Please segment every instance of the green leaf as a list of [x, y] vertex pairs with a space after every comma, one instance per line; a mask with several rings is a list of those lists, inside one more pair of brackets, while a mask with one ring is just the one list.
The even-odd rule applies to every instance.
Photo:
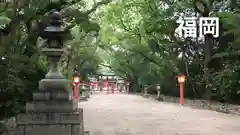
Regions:
[[139, 32], [142, 37], [146, 36], [145, 35], [145, 29], [144, 25], [141, 25], [139, 29]]
[[4, 16], [0, 16], [0, 26], [1, 26], [9, 24], [9, 22], [12, 20], [9, 18]]
[[148, 45], [151, 51], [153, 52], [157, 52], [158, 44], [154, 39], [152, 39], [148, 41]]

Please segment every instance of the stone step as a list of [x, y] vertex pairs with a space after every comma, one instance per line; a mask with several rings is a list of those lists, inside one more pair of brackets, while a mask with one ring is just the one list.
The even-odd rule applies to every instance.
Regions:
[[90, 135], [90, 131], [84, 131], [84, 135]]
[[63, 100], [65, 101], [72, 100], [72, 96], [66, 91], [61, 91], [57, 92], [59, 91], [54, 91], [50, 92], [46, 91], [47, 92], [37, 91], [39, 92], [34, 92], [33, 95], [33, 100], [37, 101], [50, 100]]
[[21, 114], [16, 117], [16, 121], [18, 125], [32, 125], [30, 124], [37, 125], [48, 125], [65, 124], [75, 124], [79, 125], [83, 119], [83, 110], [73, 113], [37, 113]]
[[50, 101], [35, 101], [27, 103], [26, 104], [26, 111], [29, 112], [74, 112], [78, 110], [78, 104], [76, 102], [70, 101], [54, 101], [48, 100]]

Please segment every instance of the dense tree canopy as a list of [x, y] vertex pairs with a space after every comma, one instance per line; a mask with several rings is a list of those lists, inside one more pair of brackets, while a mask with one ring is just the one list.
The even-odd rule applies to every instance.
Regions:
[[54, 0], [56, 1], [34, 0], [30, 1], [20, 0], [11, 0], [0, 3], [0, 22], [1, 26], [0, 35], [1, 33], [0, 42], [0, 57], [2, 58], [0, 61], [0, 75], [1, 79], [0, 84], [0, 119], [6, 116], [10, 116], [20, 112], [24, 107], [25, 100], [30, 100], [32, 91], [37, 90], [38, 88], [38, 81], [44, 77], [47, 70], [47, 64], [46, 57], [41, 52], [41, 48], [46, 47], [46, 42], [40, 37], [43, 37], [43, 31], [48, 21], [48, 15], [54, 8], [62, 12], [64, 16], [64, 24], [66, 27], [66, 32], [71, 33], [65, 36], [65, 46], [68, 50], [62, 59], [62, 68], [64, 73], [70, 78], [74, 69], [75, 65], [79, 65], [84, 72], [93, 72], [95, 71], [100, 60], [94, 55], [97, 49], [92, 45], [98, 41], [93, 42], [93, 40], [100, 29], [99, 25], [93, 20], [91, 20], [91, 14], [99, 7], [110, 2], [107, 0], [89, 3], [82, 0], [72, 1]]
[[[101, 24], [102, 39], [104, 43], [108, 44], [106, 49], [114, 59], [110, 59], [111, 67], [126, 75], [132, 82], [135, 90], [143, 84], [148, 84], [153, 85], [158, 82], [163, 86], [162, 89], [165, 94], [179, 95], [176, 86], [176, 75], [181, 72], [187, 74], [187, 96], [193, 97], [203, 97], [209, 99], [215, 97], [219, 99], [223, 97], [234, 100], [239, 99], [239, 88], [238, 76], [239, 68], [237, 58], [239, 54], [238, 45], [239, 27], [237, 23], [239, 19], [239, 3], [236, 1], [209, 1], [199, 0], [179, 1], [131, 0], [124, 0], [110, 5], [105, 9]], [[177, 27], [176, 21], [181, 13], [186, 16], [207, 17], [219, 17], [220, 21], [220, 34], [219, 38], [214, 38], [213, 35], [207, 35], [202, 39], [193, 39], [189, 38], [185, 39], [179, 38], [174, 31]]]
[[[37, 82], [44, 77], [48, 67], [45, 56], [41, 52], [41, 48], [46, 45], [45, 41], [41, 38], [44, 28], [48, 21], [47, 15], [54, 9], [61, 11], [64, 16], [64, 22], [66, 29], [70, 34], [65, 37], [64, 47], [68, 49], [62, 58], [61, 63], [62, 72], [70, 79], [74, 71], [79, 72], [85, 80], [88, 74], [93, 74], [99, 72], [102, 67], [106, 67], [131, 82], [131, 91], [141, 91], [144, 85], [148, 85], [154, 88], [156, 84], [161, 84], [161, 89], [163, 94], [174, 96], [179, 95], [176, 77], [179, 73], [185, 73], [187, 76], [186, 89], [186, 96], [194, 98], [205, 98], [209, 100], [214, 97], [219, 100], [223, 97], [232, 102], [236, 102], [240, 96], [239, 86], [240, 87], [239, 77], [240, 70], [238, 58], [240, 54], [239, 46], [240, 40], [240, 27], [238, 23], [240, 19], [239, 13], [240, 9], [240, 4], [238, 0], [159, 0], [60, 0], [34, 0], [30, 1], [22, 0], [8, 0], [10, 1], [0, 3], [0, 24], [1, 28], [0, 47], [0, 79], [0, 119], [7, 116], [13, 115], [21, 111], [26, 100], [30, 100], [31, 91], [37, 90]], [[178, 25], [176, 21], [181, 13], [186, 16], [207, 17], [213, 16], [220, 18], [220, 36], [216, 38], [209, 34], [202, 39], [195, 39], [189, 38], [183, 39], [178, 37], [175, 32]]]

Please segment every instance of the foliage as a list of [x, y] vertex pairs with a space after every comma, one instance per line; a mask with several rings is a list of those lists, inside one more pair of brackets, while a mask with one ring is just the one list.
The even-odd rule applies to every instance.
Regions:
[[[202, 0], [170, 0], [166, 1], [160, 0], [120, 0], [116, 1], [106, 0], [99, 1], [75, 0], [56, 0], [52, 1], [38, 0], [27, 1], [23, 0], [10, 0], [9, 2], [0, 2], [0, 57], [5, 58], [0, 61], [0, 75], [1, 79], [0, 84], [0, 120], [4, 117], [16, 114], [22, 110], [25, 102], [30, 99], [30, 95], [32, 91], [37, 90], [37, 83], [44, 75], [47, 70], [47, 62], [45, 57], [41, 55], [40, 51], [45, 45], [44, 40], [39, 37], [44, 37], [43, 31], [48, 21], [47, 15], [55, 8], [63, 13], [64, 26], [69, 34], [65, 36], [64, 48], [68, 48], [61, 61], [61, 68], [65, 75], [70, 79], [74, 72], [80, 72], [83, 80], [87, 80], [88, 74], [95, 74], [101, 71], [101, 67], [106, 67], [130, 82], [131, 91], [142, 91], [145, 84], [155, 93], [155, 84], [161, 84], [161, 91], [163, 94], [175, 96], [179, 95], [176, 77], [181, 71], [187, 75], [186, 90], [186, 96], [191, 97], [197, 97], [210, 99], [214, 96], [219, 101], [224, 95], [228, 100], [235, 103], [240, 96], [239, 91], [240, 82], [239, 69], [239, 53], [240, 34], [238, 22], [240, 21], [239, 12], [240, 3], [236, 0], [227, 0], [223, 1], [215, 0], [208, 1]], [[205, 35], [204, 40], [198, 39], [185, 39], [179, 38], [175, 31], [177, 24], [175, 23], [181, 13], [183, 13], [188, 16], [206, 17], [211, 16], [217, 16], [220, 20], [220, 34], [219, 38], [214, 38], [210, 35]]]
[[[47, 68], [47, 62], [45, 56], [42, 56], [40, 51], [46, 44], [41, 37], [44, 37], [44, 29], [48, 23], [48, 16], [52, 11], [54, 9], [61, 11], [63, 15], [64, 26], [67, 28], [65, 32], [70, 33], [64, 37], [68, 41], [64, 43], [64, 46], [69, 48], [69, 52], [64, 55], [61, 64], [62, 69], [67, 69], [67, 71], [63, 71], [69, 76], [71, 75], [74, 69], [72, 68], [80, 61], [84, 61], [78, 50], [82, 49], [81, 45], [84, 40], [85, 44], [94, 37], [92, 32], [98, 32], [100, 28], [98, 24], [90, 19], [90, 15], [98, 9], [102, 5], [108, 4], [111, 0], [105, 0], [96, 2], [92, 1], [92, 3], [88, 5], [88, 1], [80, 0], [51, 0], [47, 1], [43, 0], [34, 0], [30, 1], [22, 0], [10, 0], [8, 1], [0, 2], [0, 70], [0, 119], [17, 114], [24, 110], [25, 101], [31, 100], [31, 93], [38, 89], [38, 81], [44, 78]], [[87, 60], [87, 62], [82, 62], [83, 68], [81, 68], [87, 72], [94, 72], [97, 67], [96, 65], [92, 66], [92, 63], [99, 63], [97, 57], [91, 57], [94, 52], [90, 49], [80, 50], [84, 52]], [[83, 40], [79, 39], [79, 36], [82, 36]], [[79, 32], [77, 35], [75, 31]]]
[[[239, 96], [239, 74], [239, 69], [237, 57], [239, 56], [239, 24], [239, 4], [236, 0], [222, 1], [216, 1], [188, 0], [180, 1], [130, 0], [122, 0], [115, 3], [109, 4], [103, 11], [104, 16], [100, 19], [101, 32], [101, 42], [106, 45], [102, 47], [109, 56], [104, 56], [103, 59], [108, 59], [109, 67], [116, 72], [125, 76], [126, 79], [131, 80], [131, 85], [136, 89], [142, 89], [142, 85], [147, 84], [153, 86], [157, 83], [162, 84], [162, 93], [174, 96], [179, 95], [177, 86], [176, 75], [181, 72], [187, 74], [186, 91], [186, 96], [195, 97], [214, 98], [218, 100], [227, 96], [228, 101], [235, 101]], [[217, 16], [220, 20], [220, 34], [219, 38], [214, 38], [210, 35], [205, 36], [205, 41], [196, 39], [182, 39], [177, 36], [175, 32], [177, 25], [175, 22], [182, 13], [186, 16], [195, 16], [200, 17]]]

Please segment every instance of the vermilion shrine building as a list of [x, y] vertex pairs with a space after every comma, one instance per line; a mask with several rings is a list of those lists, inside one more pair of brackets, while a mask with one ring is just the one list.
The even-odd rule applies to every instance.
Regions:
[[105, 73], [103, 74], [98, 74], [93, 76], [95, 77], [91, 77], [90, 81], [90, 85], [93, 87], [94, 91], [109, 91], [113, 92], [118, 91], [124, 91], [127, 89], [123, 86], [125, 86], [124, 81], [123, 79], [119, 77], [114, 74], [110, 73]]

